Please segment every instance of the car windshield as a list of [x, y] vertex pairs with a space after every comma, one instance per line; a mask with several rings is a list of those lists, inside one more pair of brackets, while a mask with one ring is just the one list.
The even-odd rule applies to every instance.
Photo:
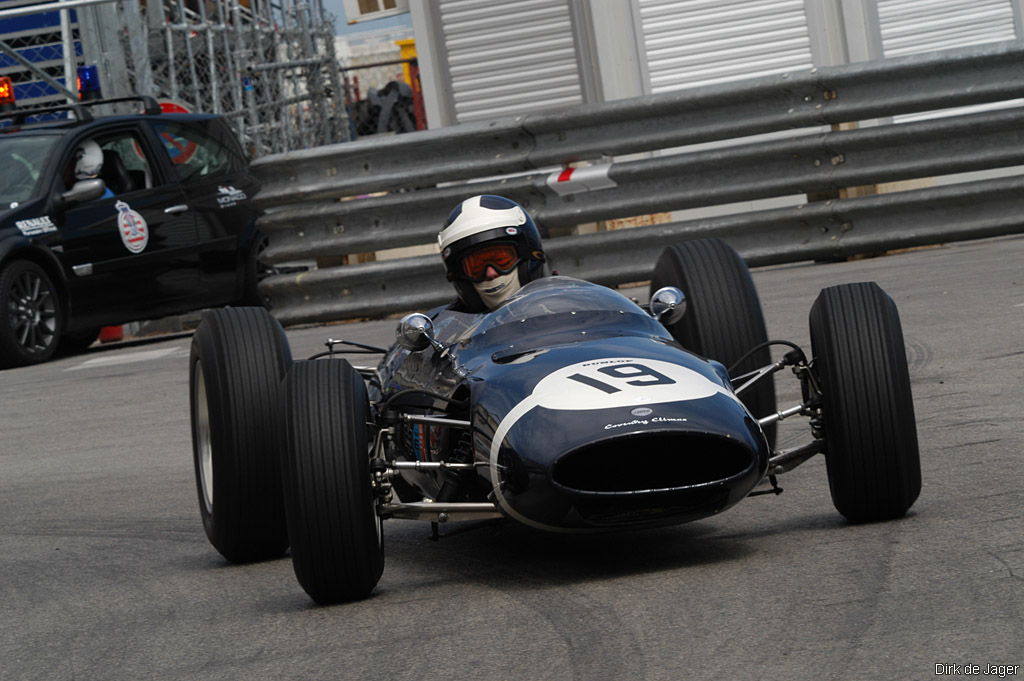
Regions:
[[18, 204], [30, 198], [35, 192], [39, 184], [46, 163], [59, 136], [55, 135], [30, 135], [8, 136], [0, 135], [0, 167], [6, 169], [0, 175], [0, 211], [16, 208]]
[[553, 276], [531, 282], [496, 310], [482, 316], [479, 322], [465, 332], [464, 337], [472, 336], [474, 344], [494, 345], [508, 343], [529, 344], [533, 342], [557, 343], [564, 342], [563, 335], [571, 341], [580, 340], [580, 330], [585, 330], [591, 338], [608, 333], [615, 335], [633, 333], [670, 338], [666, 331], [637, 305], [616, 291], [593, 283], [562, 276]]

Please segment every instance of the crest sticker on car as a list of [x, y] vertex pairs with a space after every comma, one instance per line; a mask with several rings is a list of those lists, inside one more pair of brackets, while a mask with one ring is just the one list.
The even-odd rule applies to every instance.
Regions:
[[149, 236], [149, 230], [145, 219], [137, 212], [131, 209], [129, 205], [122, 201], [116, 201], [115, 206], [118, 212], [118, 224], [121, 238], [126, 248], [133, 253], [140, 253], [147, 247]]

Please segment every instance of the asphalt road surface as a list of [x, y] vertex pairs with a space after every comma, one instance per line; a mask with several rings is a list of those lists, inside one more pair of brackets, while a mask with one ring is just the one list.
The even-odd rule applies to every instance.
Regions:
[[[890, 293], [902, 311], [922, 450], [923, 492], [906, 519], [853, 527], [832, 506], [821, 456], [780, 478], [783, 495], [752, 497], [717, 518], [672, 528], [585, 538], [551, 537], [508, 524], [474, 523], [434, 543], [426, 523], [393, 520], [385, 523], [387, 567], [371, 599], [341, 606], [317, 608], [297, 585], [289, 558], [251, 565], [229, 565], [209, 546], [201, 526], [193, 477], [187, 391], [188, 334], [105, 346], [41, 366], [0, 372], [0, 680], [183, 679], [548, 679], [590, 681], [621, 679], [928, 679], [954, 676], [1024, 678], [1024, 428], [1024, 236], [933, 248], [840, 264], [801, 264], [755, 271], [772, 337], [807, 343], [807, 313], [820, 286], [873, 279]], [[296, 358], [311, 355], [331, 336], [387, 345], [393, 337], [394, 320], [288, 330]], [[797, 386], [786, 372], [779, 376], [780, 404], [791, 404]], [[806, 427], [785, 422], [781, 445], [801, 440]]]

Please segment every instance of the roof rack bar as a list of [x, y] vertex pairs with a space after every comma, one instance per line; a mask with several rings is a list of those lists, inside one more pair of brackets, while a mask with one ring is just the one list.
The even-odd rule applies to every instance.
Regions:
[[72, 111], [77, 120], [84, 122], [93, 121], [94, 117], [88, 108], [95, 105], [115, 103], [129, 101], [138, 101], [143, 103], [144, 108], [142, 114], [147, 115], [160, 115], [162, 111], [156, 99], [147, 95], [141, 95], [88, 101], [40, 107], [29, 109], [15, 109], [5, 114], [0, 114], [0, 119], [8, 118], [18, 125], [22, 124], [28, 117], [56, 113], [62, 111]]
[[94, 118], [88, 110], [77, 103], [74, 103], [29, 109], [15, 109], [5, 114], [0, 115], [0, 119], [7, 118], [11, 119], [15, 125], [21, 125], [28, 118], [34, 116], [46, 115], [63, 111], [72, 111], [78, 121], [85, 122], [94, 120]]
[[92, 106], [102, 104], [106, 104], [131, 101], [138, 101], [143, 103], [143, 115], [158, 115], [162, 113], [160, 106], [156, 99], [151, 96], [145, 95], [128, 96], [79, 102], [83, 106]]

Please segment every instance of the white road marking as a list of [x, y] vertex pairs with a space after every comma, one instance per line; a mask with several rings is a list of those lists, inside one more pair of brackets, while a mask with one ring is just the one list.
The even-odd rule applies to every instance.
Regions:
[[143, 362], [170, 357], [186, 357], [190, 352], [184, 348], [176, 347], [148, 350], [130, 353], [114, 353], [89, 359], [75, 366], [67, 368], [63, 371], [73, 371], [84, 369], [98, 368]]

